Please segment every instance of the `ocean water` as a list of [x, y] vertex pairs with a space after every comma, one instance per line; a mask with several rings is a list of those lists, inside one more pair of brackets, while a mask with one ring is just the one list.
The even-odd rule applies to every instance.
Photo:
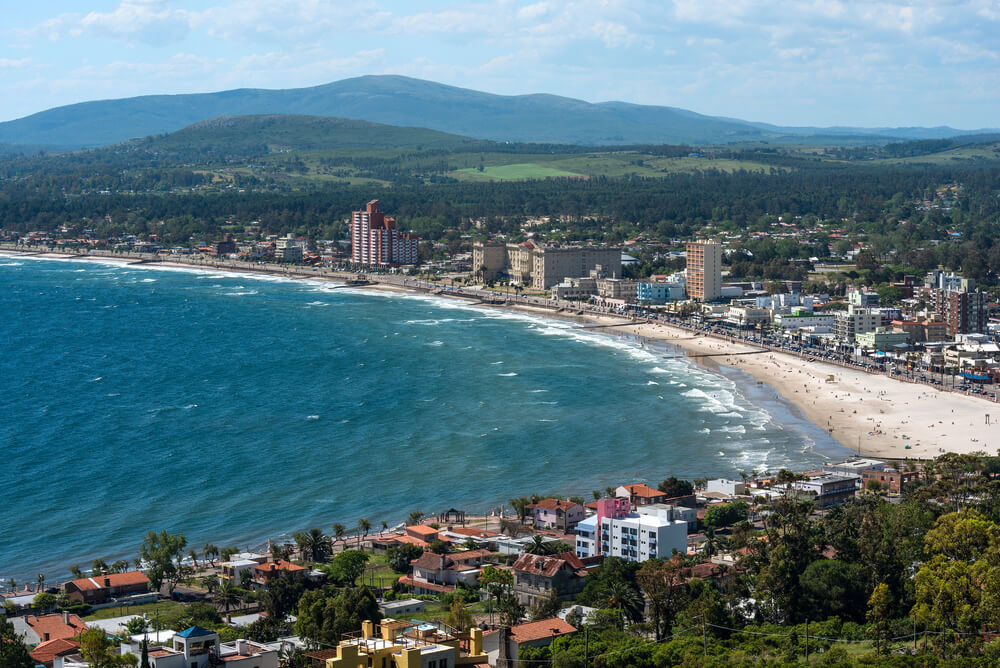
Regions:
[[340, 288], [328, 283], [95, 262], [0, 256], [0, 444], [5, 469], [0, 487], [0, 577], [62, 577], [74, 563], [86, 566], [95, 558], [133, 558], [147, 529], [183, 532], [194, 547], [208, 542], [246, 547], [302, 529], [356, 524], [359, 518], [397, 523], [414, 510], [435, 513], [453, 506], [483, 513], [512, 497], [535, 492], [585, 495], [611, 484], [734, 474], [738, 471], [809, 467], [839, 448], [769, 391], [729, 374], [706, 371], [668, 348], [658, 349], [572, 324], [439, 298]]

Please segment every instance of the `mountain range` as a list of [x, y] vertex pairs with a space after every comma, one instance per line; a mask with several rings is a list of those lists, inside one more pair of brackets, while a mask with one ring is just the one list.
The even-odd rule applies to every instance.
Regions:
[[211, 93], [148, 96], [86, 102], [54, 108], [0, 124], [0, 144], [71, 149], [108, 145], [135, 138], [169, 133], [206, 120], [226, 116], [289, 114], [357, 119], [396, 126], [425, 128], [485, 140], [590, 145], [659, 144], [721, 144], [742, 142], [865, 144], [917, 139], [932, 139], [997, 131], [984, 129], [963, 131], [948, 127], [922, 128], [785, 127], [730, 118], [707, 116], [679, 108], [615, 102], [592, 103], [548, 94], [503, 96], [400, 76], [387, 75], [352, 78], [314, 87], [278, 90], [240, 89]]

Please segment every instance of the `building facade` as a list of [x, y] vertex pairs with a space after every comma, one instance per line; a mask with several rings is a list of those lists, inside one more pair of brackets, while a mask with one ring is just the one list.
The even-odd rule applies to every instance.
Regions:
[[834, 324], [834, 331], [837, 338], [845, 342], [854, 344], [857, 334], [873, 331], [882, 325], [880, 312], [874, 310], [856, 307], [851, 305], [846, 312], [840, 312], [836, 314]]
[[530, 240], [519, 244], [479, 243], [474, 244], [472, 265], [474, 274], [479, 280], [488, 281], [506, 275], [512, 283], [529, 286], [535, 289], [547, 290], [569, 278], [589, 277], [592, 271], [597, 271], [607, 278], [621, 278], [621, 248], [606, 247], [541, 245]]
[[597, 556], [614, 556], [636, 562], [642, 562], [654, 557], [659, 558], [669, 557], [676, 551], [683, 554], [687, 551], [688, 522], [674, 517], [672, 509], [666, 507], [656, 512], [633, 513], [628, 511], [629, 504], [624, 496], [613, 499], [602, 499], [597, 502], [597, 513], [577, 524], [576, 554], [581, 558]]
[[301, 245], [295, 238], [293, 234], [289, 233], [284, 237], [279, 237], [275, 243], [275, 259], [284, 262], [301, 262], [303, 255], [303, 250]]
[[687, 294], [692, 299], [700, 301], [711, 301], [722, 296], [722, 247], [718, 242], [700, 240], [687, 244]]
[[958, 291], [941, 289], [933, 292], [934, 296], [935, 308], [941, 319], [946, 325], [948, 335], [952, 337], [958, 334], [981, 333], [986, 332], [987, 314], [987, 293], [976, 291]]
[[367, 203], [364, 210], [352, 212], [351, 223], [352, 263], [375, 267], [393, 266], [415, 264], [419, 263], [419, 237], [403, 233], [397, 229], [395, 219], [386, 216], [379, 209], [379, 200], [373, 200]]

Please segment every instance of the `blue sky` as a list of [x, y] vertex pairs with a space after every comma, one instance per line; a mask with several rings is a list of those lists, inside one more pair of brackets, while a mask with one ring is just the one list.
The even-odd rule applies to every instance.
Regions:
[[757, 0], [573, 0], [565, 2], [494, 0], [463, 2], [356, 0], [212, 0], [193, 2], [163, 0], [0, 2], [0, 120], [8, 120], [55, 106], [88, 100], [162, 93], [206, 92], [241, 87], [282, 88], [315, 85], [362, 74], [400, 74], [501, 94], [545, 92], [595, 101], [616, 100], [681, 107], [703, 113], [790, 125], [951, 126], [966, 129], [1000, 126], [1000, 0], [766, 2]]

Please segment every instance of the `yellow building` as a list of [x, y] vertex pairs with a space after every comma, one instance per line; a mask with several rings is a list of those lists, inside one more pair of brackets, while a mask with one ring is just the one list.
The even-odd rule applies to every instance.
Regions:
[[686, 248], [687, 255], [686, 287], [689, 298], [700, 301], [711, 301], [722, 296], [721, 287], [722, 257], [720, 242], [699, 240], [688, 244]]
[[487, 663], [487, 657], [483, 651], [483, 632], [477, 628], [471, 628], [468, 634], [446, 634], [435, 628], [427, 629], [423, 625], [386, 618], [379, 625], [369, 621], [363, 622], [360, 636], [342, 640], [336, 649], [336, 656], [325, 660], [326, 668], [444, 668]]

